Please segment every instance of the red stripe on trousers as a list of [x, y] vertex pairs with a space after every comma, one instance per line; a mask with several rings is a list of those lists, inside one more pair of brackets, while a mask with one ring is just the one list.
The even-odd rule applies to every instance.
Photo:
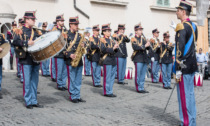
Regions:
[[84, 58], [84, 73], [86, 76], [85, 64], [85, 55]]
[[70, 66], [66, 65], [67, 66], [67, 70], [68, 80], [68, 91], [71, 96], [70, 90], [69, 92], [70, 86], [70, 80], [69, 67]]
[[25, 78], [23, 65], [21, 65], [22, 67], [23, 80], [23, 96], [25, 96]]
[[103, 77], [104, 81], [103, 79], [104, 83], [102, 84], [104, 84], [103, 89], [104, 87], [104, 95], [106, 95], [106, 73], [107, 75], [106, 70], [106, 65], [104, 65], [104, 79]]
[[[57, 75], [58, 73], [57, 72], [58, 70], [57, 65], [57, 58], [55, 58], [55, 62], [56, 74], [56, 84], [57, 82], [57, 77], [58, 79]], [[57, 83], [57, 87], [58, 89], [58, 85]]]
[[16, 63], [17, 73], [17, 77], [18, 75], [18, 58], [16, 58]]
[[117, 57], [117, 77], [119, 83], [119, 61]]
[[135, 63], [135, 82], [136, 90], [139, 91], [138, 89], [137, 78], [137, 63]]
[[153, 83], [153, 62], [151, 62], [151, 77]]
[[181, 78], [181, 82], [179, 82], [180, 93], [181, 103], [183, 116], [184, 120], [184, 124], [182, 125], [187, 126], [189, 125], [189, 120], [187, 111], [186, 100], [185, 91], [184, 84], [183, 75]]
[[52, 70], [52, 57], [51, 59], [51, 67], [50, 65], [51, 73], [51, 79], [53, 79]]
[[95, 84], [93, 74], [93, 70], [92, 61], [91, 64], [91, 70], [93, 83], [93, 86], [95, 86]]

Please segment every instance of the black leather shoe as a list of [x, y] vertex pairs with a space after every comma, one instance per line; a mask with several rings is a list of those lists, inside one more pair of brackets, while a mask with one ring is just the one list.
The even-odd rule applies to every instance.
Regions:
[[116, 95], [112, 94], [108, 94], [103, 96], [110, 97], [118, 97]]
[[79, 103], [78, 99], [74, 99], [70, 101], [73, 103]]
[[56, 79], [52, 78], [52, 81], [55, 82], [56, 82]]
[[118, 84], [123, 84], [121, 85], [125, 84], [122, 82], [118, 82]]
[[37, 90], [37, 94], [40, 94], [39, 90], [38, 92]]
[[99, 88], [103, 86], [101, 85], [96, 85], [93, 87], [98, 87]]
[[159, 83], [157, 82], [151, 82], [154, 83]]
[[169, 86], [168, 89], [172, 89], [173, 88]]
[[150, 93], [148, 91], [144, 90], [141, 90], [137, 92], [141, 93]]
[[40, 108], [44, 108], [44, 106], [39, 104], [31, 105], [34, 107]]
[[62, 87], [58, 87], [58, 90], [63, 91], [64, 91], [66, 90]]
[[167, 87], [162, 87], [165, 89], [170, 89]]
[[67, 87], [63, 87], [63, 90], [68, 90], [68, 88]]
[[86, 102], [86, 101], [80, 98], [81, 99], [77, 99], [79, 103], [80, 102]]
[[27, 109], [33, 109], [33, 106], [31, 105], [26, 106]]
[[123, 84], [129, 84], [127, 82], [123, 82]]

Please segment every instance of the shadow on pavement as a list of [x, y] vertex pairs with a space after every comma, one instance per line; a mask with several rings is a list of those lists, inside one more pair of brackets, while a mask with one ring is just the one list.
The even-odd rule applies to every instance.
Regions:
[[165, 122], [169, 125], [179, 125], [180, 123], [179, 119], [176, 118], [173, 114], [174, 113], [166, 113], [166, 111], [163, 115], [164, 108], [160, 108], [155, 106], [144, 106], [145, 110], [146, 108], [147, 110], [146, 112], [152, 116], [152, 118], [153, 118], [160, 121]]

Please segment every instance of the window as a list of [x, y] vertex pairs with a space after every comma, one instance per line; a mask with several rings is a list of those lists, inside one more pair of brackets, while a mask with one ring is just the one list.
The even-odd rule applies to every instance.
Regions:
[[157, 4], [158, 6], [169, 7], [170, 5], [170, 1], [168, 0], [157, 0]]

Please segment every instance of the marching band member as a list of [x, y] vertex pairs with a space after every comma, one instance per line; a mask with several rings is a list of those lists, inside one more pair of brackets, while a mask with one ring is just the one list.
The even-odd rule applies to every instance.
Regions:
[[193, 5], [186, 1], [181, 1], [178, 7], [177, 6], [177, 10], [176, 14], [178, 19], [181, 20], [181, 23], [177, 24], [175, 31], [176, 31], [176, 37], [175, 35], [176, 44], [175, 53], [176, 59], [174, 72], [176, 73], [177, 89], [179, 108], [179, 113], [181, 122], [181, 126], [196, 126], [196, 106], [195, 102], [194, 85], [194, 76], [197, 69], [196, 53], [195, 48], [195, 43], [197, 40], [197, 34], [198, 30], [196, 25], [189, 19], [190, 13], [191, 13], [193, 9]]
[[[2, 77], [2, 59], [0, 59], [0, 99], [3, 99], [3, 97], [1, 93], [1, 89]], [[0, 33], [0, 45], [4, 44], [5, 42], [6, 44], [5, 39], [5, 35], [2, 33]], [[0, 48], [0, 52], [2, 52], [2, 50], [4, 49]], [[0, 24], [1, 26], [1, 21]]]
[[104, 96], [111, 97], [116, 97], [115, 93], [114, 95], [113, 92], [113, 86], [115, 78], [116, 66], [115, 58], [114, 54], [116, 53], [119, 46], [118, 42], [115, 43], [114, 40], [110, 39], [111, 35], [111, 31], [110, 24], [107, 24], [102, 26], [102, 35], [104, 35], [104, 37], [100, 39], [101, 47], [101, 52], [103, 53], [103, 57], [102, 60], [104, 61], [100, 61], [103, 65], [104, 74], [103, 83], [104, 92]]
[[[17, 54], [19, 51], [18, 52], [18, 48], [17, 46], [17, 50], [15, 46], [16, 61], [17, 69], [17, 77], [20, 78], [20, 82], [23, 83], [23, 77], [22, 68], [20, 67], [22, 67], [20, 63], [19, 62], [19, 58], [17, 58]], [[24, 19], [23, 18], [19, 18], [18, 23], [18, 28], [16, 29], [21, 29], [23, 27], [24, 23]], [[15, 33], [14, 34], [15, 36]]]
[[[79, 21], [78, 17], [70, 17], [69, 22], [70, 29], [68, 32], [68, 37], [67, 41], [68, 43], [68, 47], [65, 53], [66, 59], [67, 70], [68, 76], [68, 91], [70, 95], [70, 98], [71, 102], [76, 103], [82, 102], [86, 102], [85, 100], [81, 99], [80, 92], [82, 81], [82, 71], [83, 67], [82, 56], [86, 51], [85, 50], [83, 40], [84, 42], [84, 37], [82, 34], [78, 33], [78, 29]], [[78, 64], [75, 66], [71, 63], [75, 61], [78, 61]], [[77, 53], [79, 53], [81, 54], [79, 58], [76, 56], [80, 55]]]
[[167, 32], [163, 34], [164, 40], [161, 44], [162, 55], [161, 53], [160, 58], [162, 64], [162, 68], [163, 82], [163, 88], [166, 89], [172, 89], [171, 86], [171, 76], [172, 68], [173, 58], [172, 51], [173, 53], [173, 48], [174, 48], [172, 43], [168, 42], [170, 41], [170, 36], [169, 32]]
[[125, 34], [124, 36], [125, 29], [125, 25], [123, 24], [119, 24], [118, 27], [118, 34], [114, 34], [115, 39], [117, 39], [119, 43], [119, 47], [121, 48], [121, 51], [117, 50], [119, 51], [115, 54], [117, 61], [117, 74], [118, 84], [128, 84], [124, 82], [125, 72], [126, 72], [127, 56], [128, 56], [127, 53], [126, 43], [130, 42], [130, 40]]
[[[44, 77], [50, 76], [49, 66], [50, 62], [50, 59], [48, 59], [42, 62], [41, 63], [41, 68], [42, 76], [46, 76]], [[47, 22], [43, 22], [42, 27], [42, 31], [41, 29], [42, 35], [43, 35], [47, 33], [46, 28], [48, 23]]]
[[11, 31], [7, 31], [7, 39], [9, 42], [11, 46], [10, 53], [10, 69], [13, 70], [13, 60], [14, 52], [13, 39], [15, 31], [17, 27], [17, 25], [16, 21], [13, 21], [12, 24], [12, 30]]
[[[51, 59], [51, 64], [50, 62], [51, 66], [50, 65], [51, 72], [51, 80], [54, 82], [56, 82], [56, 74], [55, 63], [55, 59], [53, 56]], [[55, 20], [53, 23], [54, 25], [53, 30], [55, 30], [57, 26], [57, 24]]]
[[[56, 77], [57, 86], [58, 90], [64, 91], [67, 90], [66, 85], [67, 76], [67, 72], [65, 63], [64, 58], [64, 53], [63, 55], [64, 50], [62, 50], [59, 54], [54, 57], [55, 61]], [[65, 28], [64, 27], [64, 19], [63, 15], [58, 15], [56, 18], [57, 27], [54, 27], [53, 31], [58, 30], [61, 32], [65, 40], [67, 39], [67, 32]]]
[[91, 62], [89, 58], [90, 53], [89, 55], [90, 51], [89, 44], [89, 38], [90, 34], [89, 31], [87, 31], [83, 34], [85, 35], [85, 39], [86, 43], [85, 41], [85, 46], [87, 53], [86, 55], [85, 53], [84, 60], [84, 72], [85, 76], [91, 76]]
[[27, 51], [27, 47], [34, 45], [34, 39], [35, 41], [36, 37], [41, 36], [32, 28], [35, 24], [35, 18], [36, 20], [35, 13], [37, 12], [33, 11], [26, 11], [24, 17], [25, 25], [20, 29], [16, 30], [16, 33], [13, 44], [19, 48], [19, 53], [17, 53], [17, 57], [19, 57], [19, 61], [22, 66], [23, 80], [24, 80], [23, 85], [23, 94], [25, 102], [26, 108], [31, 109], [34, 107], [42, 108], [43, 106], [37, 103], [37, 90], [39, 78], [39, 63], [35, 62], [34, 62], [32, 57]]
[[153, 34], [153, 38], [150, 39], [151, 44], [153, 48], [150, 48], [149, 52], [150, 52], [151, 59], [151, 63], [152, 75], [151, 73], [152, 77], [151, 75], [152, 81], [152, 83], [158, 83], [159, 79], [158, 73], [160, 68], [159, 65], [160, 65], [159, 63], [160, 55], [159, 57], [160, 53], [160, 46], [159, 44], [160, 42], [158, 38], [159, 37], [159, 33], [158, 29], [154, 29], [152, 32]]
[[90, 55], [91, 59], [91, 71], [93, 83], [94, 88], [95, 87], [102, 87], [101, 84], [101, 67], [99, 63], [100, 57], [100, 43], [99, 32], [100, 30], [99, 25], [95, 25], [95, 27], [94, 25], [92, 29], [93, 31], [93, 36], [89, 38], [91, 53]]
[[132, 55], [132, 59], [135, 65], [135, 84], [137, 92], [142, 93], [150, 93], [144, 89], [145, 77], [146, 71], [147, 69], [147, 65], [149, 61], [149, 58], [146, 50], [149, 50], [150, 46], [150, 42], [146, 40], [145, 39], [143, 36], [143, 26], [142, 28], [141, 24], [136, 24], [134, 28], [135, 32], [135, 37], [134, 37], [131, 39], [132, 47], [134, 51]]

